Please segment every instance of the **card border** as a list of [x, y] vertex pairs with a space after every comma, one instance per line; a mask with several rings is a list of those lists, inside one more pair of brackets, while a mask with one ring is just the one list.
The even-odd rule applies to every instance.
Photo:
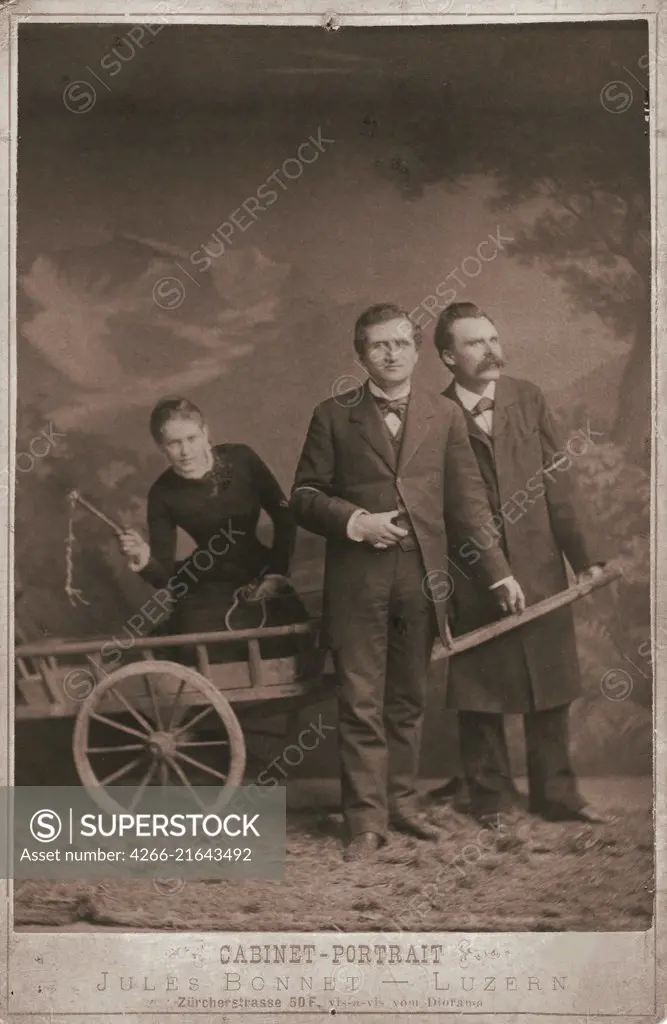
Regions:
[[[667, 696], [664, 679], [665, 657], [657, 641], [657, 624], [667, 620], [667, 600], [664, 583], [664, 547], [661, 506], [665, 491], [664, 457], [666, 389], [658, 339], [665, 322], [665, 258], [664, 227], [667, 193], [665, 186], [665, 133], [658, 134], [663, 94], [667, 88], [667, 14], [659, 1], [622, 0], [618, 5], [594, 0], [534, 0], [449, 2], [451, 9], [441, 15], [425, 14], [422, 0], [386, 0], [361, 4], [332, 0], [260, 0], [263, 10], [250, 0], [241, 2], [189, 0], [187, 12], [180, 0], [162, 0], [159, 17], [173, 23], [324, 25], [331, 17], [338, 26], [353, 25], [466, 24], [547, 21], [647, 20], [653, 61], [650, 70], [651, 116], [650, 122], [652, 235], [652, 380], [653, 416], [651, 542], [652, 550], [652, 638], [655, 655], [654, 734], [654, 816], [656, 843], [656, 897], [653, 930], [635, 935], [653, 938], [656, 1021], [667, 1014], [667, 939], [665, 931], [667, 738], [658, 727], [667, 721]], [[22, 0], [0, 11], [0, 65], [6, 85], [1, 109], [0, 141], [7, 156], [2, 162], [2, 184], [9, 203], [1, 204], [2, 226], [11, 244], [1, 252], [0, 267], [7, 284], [7, 317], [2, 316], [2, 354], [7, 373], [0, 400], [4, 464], [9, 468], [9, 492], [2, 506], [7, 509], [7, 544], [0, 556], [0, 578], [9, 598], [0, 608], [0, 628], [6, 640], [6, 681], [13, 677], [13, 484], [16, 389], [16, 248], [17, 27], [22, 22], [138, 22], [155, 20], [156, 3], [145, 0], [134, 0], [129, 11], [122, 0], [95, 0], [94, 11], [86, 0], [41, 0], [38, 11]], [[0, 977], [0, 1004], [9, 1015], [10, 951], [17, 957], [27, 934], [12, 932], [12, 885], [0, 880], [0, 942], [6, 953], [6, 975]], [[0, 773], [0, 784], [7, 784], [14, 774], [13, 695], [7, 685], [0, 687], [0, 749], [8, 751]], [[90, 944], [91, 933], [49, 933], [49, 941], [60, 944], [69, 961]], [[146, 1021], [155, 1015], [150, 1009], [139, 1013], [119, 1009], [112, 1014], [97, 1012], [93, 1015]], [[202, 940], [208, 936], [216, 943], [235, 936], [222, 933], [179, 933], [179, 942]], [[271, 933], [303, 942], [331, 939], [330, 933], [283, 933]], [[509, 1021], [524, 1012], [473, 1014], [475, 1020]], [[506, 933], [521, 946], [532, 937], [544, 940], [545, 933]], [[424, 941], [441, 935], [443, 942], [467, 937], [462, 933], [423, 933]], [[48, 1020], [38, 1007], [27, 1015], [12, 1013], [16, 1020]], [[405, 1013], [407, 1020], [434, 1020], [438, 1013]], [[367, 1012], [358, 1015], [366, 1022], [395, 1014]], [[589, 933], [605, 943], [622, 933]], [[631, 1013], [595, 1018], [627, 1021], [637, 1016]], [[323, 1015], [297, 1014], [299, 1020], [321, 1022]], [[542, 1015], [530, 1011], [531, 1016], [577, 1019], [575, 1014]], [[58, 1012], [58, 1023], [80, 1017], [68, 1012]], [[166, 945], [172, 940], [168, 933], [150, 933]], [[266, 1015], [245, 1013], [246, 1019], [266, 1021]], [[136, 937], [122, 932], [124, 943], [136, 944]], [[546, 933], [561, 936], [564, 941], [577, 933]], [[170, 1015], [161, 1010], [154, 1019]], [[206, 1014], [197, 1014], [197, 1020], [207, 1020]], [[288, 1011], [274, 1015], [283, 1020]]]

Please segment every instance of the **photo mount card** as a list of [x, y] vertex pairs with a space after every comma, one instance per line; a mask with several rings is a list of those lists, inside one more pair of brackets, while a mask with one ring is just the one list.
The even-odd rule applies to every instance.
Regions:
[[[438, 1020], [662, 1021], [667, 1015], [665, 960], [662, 504], [662, 289], [665, 143], [658, 125], [667, 72], [665, 13], [659, 3], [436, 0], [375, 3], [206, 3], [43, 0], [38, 10], [20, 0], [0, 12], [1, 114], [5, 299], [2, 510], [9, 540], [1, 555], [6, 686], [0, 688], [1, 786], [54, 793], [28, 822], [30, 850], [47, 866], [72, 825], [54, 794], [75, 786], [92, 817], [140, 813], [141, 789], [176, 784], [227, 823], [226, 842], [193, 843], [187, 872], [168, 861], [175, 841], [150, 800], [125, 849], [145, 858], [147, 878], [100, 876], [100, 838], [90, 840], [91, 877], [2, 878], [0, 1021], [64, 1024], [84, 1019], [215, 1021]], [[355, 651], [367, 635], [374, 565], [391, 560], [394, 587], [420, 563], [423, 580], [408, 592], [436, 623], [419, 754], [418, 819], [437, 831], [435, 839], [410, 833], [392, 808], [384, 845], [345, 860], [354, 829], [350, 792], [339, 781], [345, 750], [342, 644], [356, 625]], [[431, 561], [433, 456], [450, 419], [468, 425], [470, 449], [495, 477], [498, 493], [482, 536], [469, 521], [445, 557]], [[223, 809], [226, 786], [285, 791], [288, 830], [275, 841], [275, 873], [225, 873], [224, 854], [243, 847]], [[462, 323], [489, 329], [466, 338], [499, 357], [491, 410], [466, 405], [464, 356], [441, 327], [444, 309], [464, 303]], [[527, 601], [523, 626], [511, 590], [505, 620], [467, 618], [495, 531]], [[354, 535], [349, 504], [388, 514], [354, 473], [395, 475], [403, 544]], [[547, 741], [555, 743], [580, 804], [559, 819], [529, 804], [539, 786], [534, 766]], [[385, 350], [400, 354], [406, 320], [416, 362], [407, 410], [362, 420], [374, 386], [391, 390]], [[342, 458], [330, 487], [302, 467], [313, 410], [324, 408]], [[308, 503], [289, 494], [304, 487], [348, 508], [333, 542], [349, 552], [344, 601], [331, 582], [331, 539]], [[480, 817], [471, 762], [496, 742], [504, 726], [503, 800]], [[576, 477], [596, 554], [578, 558], [565, 490]], [[544, 539], [531, 550], [539, 515], [550, 516], [563, 583], [549, 583]], [[175, 545], [166, 576], [156, 576], [158, 519]], [[398, 645], [417, 628], [403, 607], [387, 616]], [[390, 308], [375, 321], [376, 358], [358, 319], [378, 303]], [[502, 669], [511, 645], [526, 659], [521, 671]], [[537, 444], [537, 473], [504, 469], [525, 464]], [[442, 511], [449, 529], [461, 482]], [[520, 687], [526, 663], [532, 697], [523, 704]], [[362, 578], [353, 562], [367, 554], [374, 564]], [[7, 858], [10, 865], [14, 818], [7, 810]], [[290, 559], [289, 513], [300, 527]], [[496, 677], [500, 703], [484, 705]], [[201, 478], [187, 466], [208, 457]], [[340, 482], [355, 459], [349, 492]]]

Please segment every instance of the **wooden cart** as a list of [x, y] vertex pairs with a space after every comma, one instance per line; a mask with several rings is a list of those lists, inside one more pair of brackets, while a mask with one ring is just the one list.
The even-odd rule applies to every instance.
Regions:
[[[193, 772], [211, 788], [212, 808], [226, 799], [222, 789], [243, 784], [246, 766], [246, 737], [257, 714], [285, 713], [294, 725], [302, 708], [331, 696], [335, 678], [329, 657], [318, 646], [319, 622], [314, 619], [306, 623], [232, 632], [226, 631], [139, 639], [129, 643], [121, 666], [109, 670], [102, 657], [113, 641], [108, 638], [30, 642], [17, 626], [15, 687], [17, 720], [74, 717], [73, 754], [79, 778], [101, 808], [112, 811], [127, 810], [114, 799], [114, 786], [135, 786], [134, 808], [147, 785], [183, 785], [193, 788]], [[436, 642], [433, 661], [458, 654], [579, 599], [618, 578], [618, 571], [608, 567], [599, 578], [580, 583], [517, 614], [457, 638], [449, 649]], [[288, 657], [262, 658], [261, 641], [277, 637], [293, 637], [296, 653]], [[209, 656], [212, 646], [243, 643], [247, 652], [245, 660], [217, 663]]]

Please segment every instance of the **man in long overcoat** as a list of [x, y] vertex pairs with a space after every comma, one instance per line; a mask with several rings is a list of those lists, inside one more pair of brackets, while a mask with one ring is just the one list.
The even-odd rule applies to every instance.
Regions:
[[[568, 587], [565, 558], [576, 575], [601, 572], [602, 554], [586, 526], [576, 482], [575, 461], [594, 441], [581, 430], [563, 442], [540, 388], [529, 382], [501, 374], [504, 360], [497, 330], [490, 318], [472, 303], [454, 303], [442, 312], [435, 329], [435, 346], [454, 380], [444, 393], [464, 411], [470, 440], [482, 474], [493, 513], [487, 525], [487, 544], [500, 533], [502, 548], [529, 606]], [[450, 660], [447, 706], [458, 711], [462, 764], [473, 813], [482, 819], [493, 816], [514, 800], [504, 728], [503, 714], [524, 714], [530, 810], [550, 819], [605, 820], [580, 796], [568, 751], [568, 705], [582, 693], [572, 611], [566, 607]], [[483, 550], [474, 539], [450, 554], [456, 567], [453, 599], [453, 635], [465, 633], [497, 619], [499, 613], [483, 590], [474, 584], [471, 569]]]
[[355, 326], [355, 348], [370, 378], [358, 389], [326, 400], [315, 409], [296, 472], [291, 507], [300, 526], [327, 538], [324, 595], [324, 626], [339, 680], [339, 741], [343, 811], [348, 830], [347, 859], [360, 859], [374, 852], [386, 839], [388, 824], [424, 839], [436, 837], [418, 812], [415, 789], [428, 664], [436, 632], [448, 642], [446, 604], [451, 590], [448, 544], [470, 538], [484, 545], [472, 572], [481, 588], [493, 587], [492, 603], [500, 611], [521, 611], [525, 600], [495, 539], [487, 545], [483, 525], [491, 513], [460, 409], [446, 398], [412, 392], [411, 377], [419, 355], [420, 331], [400, 307], [384, 303], [361, 314]]

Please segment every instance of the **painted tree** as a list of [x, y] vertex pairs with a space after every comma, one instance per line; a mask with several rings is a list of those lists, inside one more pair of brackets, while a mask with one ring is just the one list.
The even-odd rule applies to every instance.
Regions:
[[[513, 219], [513, 242], [505, 248], [523, 264], [540, 264], [548, 273], [561, 281], [572, 306], [586, 313], [595, 313], [628, 347], [627, 364], [619, 394], [611, 398], [610, 422], [613, 440], [635, 456], [647, 460], [650, 440], [650, 254], [649, 145], [643, 107], [636, 98], [630, 109], [615, 115], [605, 109], [597, 96], [585, 108], [551, 109], [538, 106], [515, 111], [488, 109], [482, 113], [444, 103], [441, 109], [419, 105], [424, 115], [396, 138], [394, 156], [377, 164], [382, 175], [395, 181], [406, 200], [419, 198], [428, 184], [444, 180], [460, 188], [472, 174], [491, 177], [497, 189], [489, 202], [490, 209]], [[409, 99], [404, 90], [396, 101], [405, 104]]]
[[[484, 112], [457, 104], [445, 89], [441, 108], [416, 99], [403, 86], [394, 106], [421, 110], [421, 116], [406, 128], [394, 127], [392, 156], [375, 162], [380, 175], [394, 183], [406, 201], [418, 201], [430, 184], [445, 182], [453, 189], [465, 188], [473, 176], [486, 176], [494, 186], [488, 209], [514, 238], [504, 249], [525, 266], [538, 264], [561, 283], [572, 308], [596, 315], [627, 347], [627, 362], [617, 395], [609, 394], [606, 421], [593, 424], [613, 439], [595, 447], [577, 465], [585, 501], [625, 578], [608, 592], [598, 593], [575, 609], [586, 694], [574, 738], [575, 753], [582, 769], [604, 763], [603, 750], [613, 750], [622, 729], [630, 765], [644, 764], [636, 752], [650, 745], [651, 664], [644, 652], [650, 635], [649, 454], [650, 428], [650, 193], [648, 131], [639, 97], [625, 113], [611, 114], [594, 95], [586, 108], [549, 109], [539, 103], [516, 110], [489, 108]], [[624, 672], [633, 682], [629, 700], [617, 702], [605, 698], [603, 681], [611, 670]], [[590, 419], [590, 411], [572, 407], [563, 411], [570, 423], [583, 414], [583, 425]]]

